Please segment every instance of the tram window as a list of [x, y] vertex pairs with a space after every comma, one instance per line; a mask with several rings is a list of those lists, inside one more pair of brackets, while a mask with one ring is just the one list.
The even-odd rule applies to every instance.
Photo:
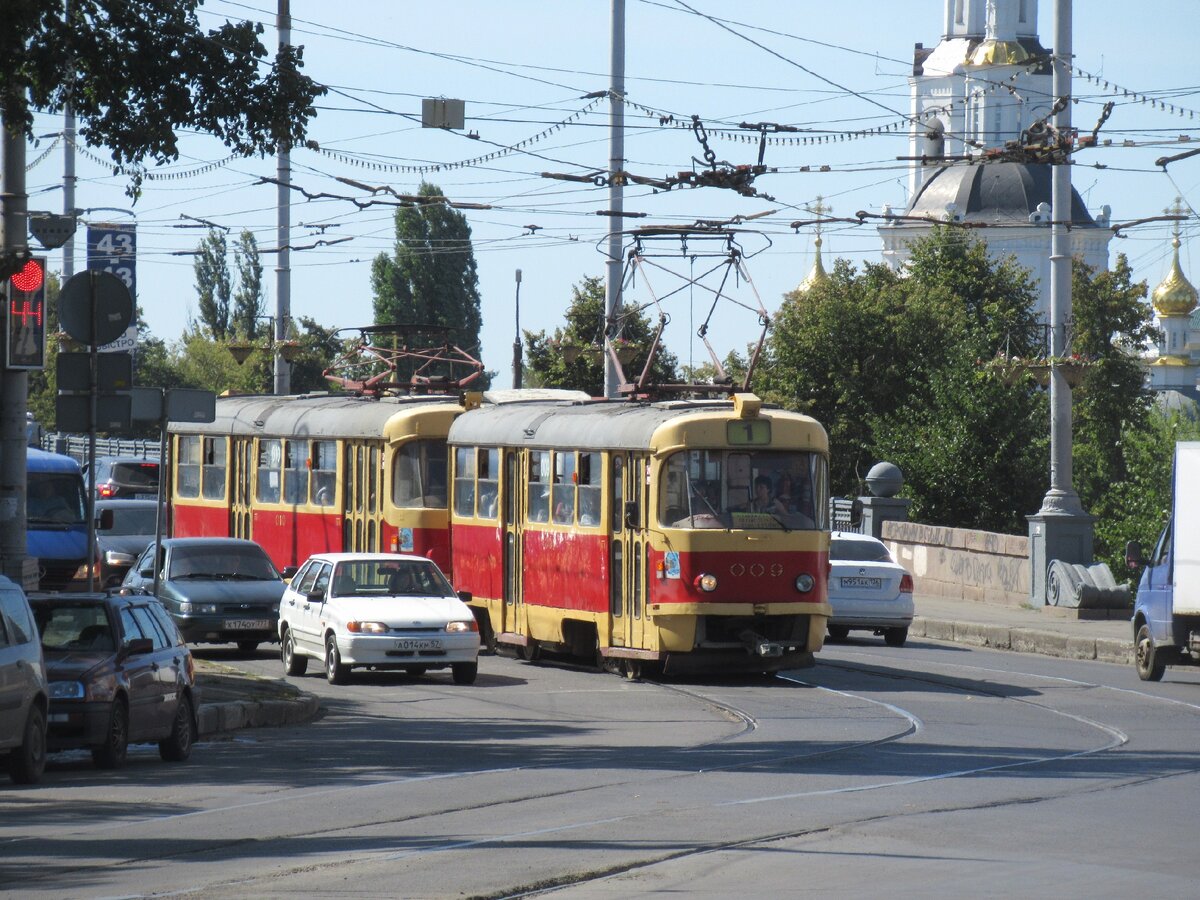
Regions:
[[223, 499], [225, 495], [225, 486], [227, 454], [227, 444], [225, 438], [203, 438], [202, 477], [202, 488], [203, 496], [207, 499]]
[[492, 448], [482, 448], [477, 451], [477, 482], [479, 502], [478, 509], [478, 516], [482, 518], [495, 519], [497, 514], [497, 505], [499, 480], [499, 450]]
[[367, 469], [367, 489], [366, 494], [367, 512], [372, 513], [377, 511], [380, 505], [378, 491], [381, 472], [380, 467], [380, 451], [378, 446], [372, 445], [366, 449]]
[[445, 509], [447, 497], [447, 448], [444, 440], [416, 440], [407, 443], [397, 449], [393, 458], [392, 501], [398, 508], [430, 508]]
[[313, 441], [310, 460], [312, 468], [311, 475], [311, 489], [313, 493], [313, 503], [319, 506], [332, 506], [334, 502], [336, 479], [336, 443], [332, 441]]
[[624, 472], [623, 459], [618, 456], [613, 458], [612, 462], [611, 525], [613, 532], [620, 532], [623, 528], [623, 515], [625, 495], [624, 490]]
[[614, 540], [611, 546], [610, 581], [610, 611], [613, 617], [621, 617], [623, 610], [622, 583], [624, 570], [623, 565], [623, 546], [621, 540]]
[[547, 522], [549, 518], [550, 484], [550, 453], [546, 451], [535, 451], [530, 453], [529, 460], [530, 471], [529, 478], [528, 517], [531, 522]]
[[177, 452], [177, 483], [176, 492], [178, 496], [192, 498], [199, 496], [200, 488], [200, 437], [195, 435], [188, 435], [178, 437]]
[[458, 516], [474, 516], [474, 487], [476, 471], [476, 455], [475, 448], [463, 447], [457, 447], [455, 453], [453, 511]]
[[580, 453], [579, 458], [578, 484], [579, 504], [579, 524], [591, 526], [600, 525], [601, 491], [601, 480], [602, 476], [601, 457], [600, 453]]
[[309, 483], [308, 459], [305, 442], [295, 441], [287, 441], [284, 450], [284, 469], [283, 474], [284, 502], [291, 504], [301, 504], [307, 502]]
[[281, 440], [265, 440], [259, 442], [258, 452], [256, 498], [259, 502], [276, 503], [280, 501], [281, 476], [280, 469], [282, 458], [282, 451]]
[[635, 551], [632, 555], [632, 563], [631, 596], [632, 610], [631, 614], [633, 618], [641, 618], [642, 573], [641, 558]]
[[553, 513], [553, 521], [558, 524], [572, 524], [575, 516], [576, 466], [575, 452], [559, 452], [554, 453], [554, 477], [551, 493]]

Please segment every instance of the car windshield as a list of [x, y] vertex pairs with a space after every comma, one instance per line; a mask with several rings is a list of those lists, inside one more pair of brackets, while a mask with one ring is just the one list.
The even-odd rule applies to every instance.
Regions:
[[156, 519], [154, 507], [114, 507], [110, 507], [113, 514], [113, 527], [103, 533], [110, 535], [154, 535], [156, 531]]
[[264, 552], [256, 546], [220, 545], [219, 546], [175, 547], [171, 552], [167, 579], [260, 580], [280, 580], [280, 575]]
[[72, 603], [59, 606], [38, 603], [34, 608], [35, 619], [41, 636], [43, 648], [50, 651], [114, 651], [116, 647], [114, 632], [104, 604], [99, 603], [89, 604]]
[[331, 596], [336, 597], [354, 596], [359, 597], [430, 596], [454, 596], [454, 591], [439, 569], [431, 563], [416, 561], [401, 561], [394, 559], [377, 560], [359, 560], [343, 562], [337, 565], [333, 578]]
[[29, 472], [27, 480], [27, 519], [32, 524], [81, 524], [85, 522], [85, 499], [82, 480], [78, 474], [68, 473]]
[[830, 546], [830, 561], [880, 562], [892, 562], [887, 546], [880, 542], [871, 540], [848, 540], [832, 539]]

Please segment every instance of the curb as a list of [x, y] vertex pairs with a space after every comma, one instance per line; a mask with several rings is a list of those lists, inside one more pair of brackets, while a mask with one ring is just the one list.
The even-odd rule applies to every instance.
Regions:
[[910, 637], [918, 637], [982, 647], [1072, 659], [1101, 661], [1128, 665], [1134, 662], [1134, 646], [1132, 640], [1067, 636], [1061, 633], [1028, 628], [955, 621], [915, 616], [909, 630]]
[[244, 728], [259, 727], [275, 727], [300, 724], [313, 718], [319, 710], [319, 700], [315, 695], [304, 693], [301, 697], [291, 700], [233, 701], [209, 704], [200, 704], [197, 710], [197, 721], [200, 737]]

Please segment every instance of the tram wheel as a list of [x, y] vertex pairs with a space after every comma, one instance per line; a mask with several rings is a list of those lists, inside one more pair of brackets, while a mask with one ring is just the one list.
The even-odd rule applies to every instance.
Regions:
[[532, 639], [528, 639], [527, 643], [520, 647], [520, 654], [522, 659], [528, 662], [533, 662], [541, 658], [541, 648], [539, 644]]
[[641, 662], [633, 659], [625, 659], [623, 662], [623, 674], [627, 680], [634, 681], [640, 680], [642, 672]]

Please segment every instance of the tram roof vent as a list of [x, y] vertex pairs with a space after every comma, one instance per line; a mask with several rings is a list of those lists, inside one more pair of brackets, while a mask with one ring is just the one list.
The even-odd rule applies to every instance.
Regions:
[[762, 405], [762, 401], [757, 395], [750, 393], [737, 393], [733, 395], [734, 405], [734, 411], [739, 418], [757, 418], [761, 410]]

